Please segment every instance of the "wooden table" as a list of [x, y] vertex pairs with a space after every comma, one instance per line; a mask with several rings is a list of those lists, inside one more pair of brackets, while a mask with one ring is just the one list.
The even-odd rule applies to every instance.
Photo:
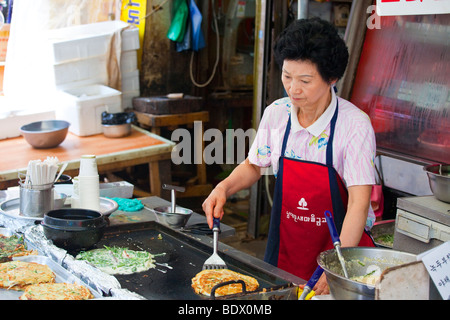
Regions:
[[[195, 121], [208, 122], [209, 120], [209, 112], [205, 111], [185, 113], [157, 115], [135, 111], [136, 116], [139, 123], [142, 127], [147, 128], [153, 133], [159, 135], [163, 127], [173, 130], [177, 128], [181, 125], [193, 125]], [[185, 192], [178, 193], [177, 197], [192, 197], [209, 195], [213, 188], [211, 184], [207, 183], [206, 169], [206, 165], [203, 159], [204, 142], [203, 137], [204, 129], [202, 124], [201, 128], [201, 132], [197, 132], [194, 136], [200, 138], [199, 141], [195, 141], [195, 151], [201, 161], [197, 166], [196, 176], [187, 182]]]
[[[65, 140], [58, 147], [49, 149], [36, 149], [30, 146], [23, 137], [0, 140], [0, 149], [2, 153], [0, 160], [0, 191], [10, 186], [17, 186], [19, 172], [25, 173], [29, 160], [45, 160], [47, 156], [56, 157], [62, 162], [68, 163], [65, 173], [73, 177], [78, 175], [80, 159], [82, 155], [92, 154], [96, 156], [99, 174], [110, 172], [119, 171], [125, 168], [143, 164], [149, 164], [150, 195], [161, 195], [161, 183], [170, 183], [170, 181], [161, 182], [159, 162], [170, 159], [174, 143], [157, 135], [133, 125], [130, 136], [119, 138], [106, 138], [103, 134], [81, 137], [69, 132]], [[166, 168], [164, 172], [167, 176]]]

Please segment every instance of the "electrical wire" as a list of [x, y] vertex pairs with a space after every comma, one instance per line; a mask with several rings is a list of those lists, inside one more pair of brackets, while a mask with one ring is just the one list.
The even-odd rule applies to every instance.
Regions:
[[213, 15], [213, 19], [216, 35], [216, 50], [217, 54], [216, 59], [211, 76], [209, 78], [205, 83], [201, 84], [197, 83], [193, 75], [193, 59], [196, 51], [192, 51], [191, 55], [190, 64], [190, 78], [193, 84], [198, 87], [205, 87], [210, 84], [210, 83], [213, 79], [216, 73], [217, 67], [219, 63], [220, 53], [220, 39], [218, 26], [217, 19], [215, 12], [215, 1], [211, 0], [211, 2], [213, 9], [212, 11]]

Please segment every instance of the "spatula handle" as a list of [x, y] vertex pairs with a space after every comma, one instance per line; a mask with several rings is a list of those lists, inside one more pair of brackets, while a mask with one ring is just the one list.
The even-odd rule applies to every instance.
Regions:
[[335, 223], [334, 222], [333, 217], [331, 212], [327, 210], [324, 214], [325, 214], [325, 216], [330, 233], [332, 240], [333, 244], [338, 243], [340, 244], [340, 240], [339, 235], [336, 229]]
[[218, 218], [213, 218], [213, 229], [216, 228], [219, 230], [220, 230], [220, 219]]

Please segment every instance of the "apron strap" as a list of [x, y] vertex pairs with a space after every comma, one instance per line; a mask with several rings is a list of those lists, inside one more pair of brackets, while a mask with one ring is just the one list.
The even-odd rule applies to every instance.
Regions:
[[333, 166], [333, 144], [335, 128], [337, 120], [338, 114], [338, 99], [336, 96], [336, 109], [330, 123], [330, 135], [327, 143], [326, 156], [326, 164], [328, 168], [330, 186], [334, 218], [338, 234], [340, 234], [342, 227], [346, 211], [342, 200], [340, 191], [338, 183], [338, 174]]
[[[273, 206], [271, 212], [271, 225], [269, 229], [268, 240], [267, 247], [265, 252], [264, 261], [276, 266], [278, 261], [279, 251], [279, 246], [280, 232], [279, 223], [281, 214], [282, 200], [282, 194], [283, 174], [277, 174], [275, 184], [276, 184], [273, 196]], [[278, 165], [278, 173], [284, 172], [283, 164], [283, 160], [286, 148], [287, 141], [289, 136], [291, 125], [291, 121], [289, 116], [283, 140], [282, 148]], [[273, 221], [277, 221], [278, 225], [272, 225]], [[269, 250], [267, 249], [272, 248]]]
[[281, 152], [281, 154], [280, 156], [284, 157], [285, 152], [288, 139], [291, 127], [291, 116], [289, 116], [287, 125], [286, 127], [284, 136], [283, 141]]

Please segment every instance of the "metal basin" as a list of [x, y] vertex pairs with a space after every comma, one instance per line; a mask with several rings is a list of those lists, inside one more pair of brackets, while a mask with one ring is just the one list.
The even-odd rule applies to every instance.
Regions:
[[362, 247], [353, 247], [349, 248], [342, 248], [342, 253], [346, 262], [346, 267], [349, 275], [349, 279], [345, 278], [342, 271], [335, 249], [328, 250], [321, 253], [317, 259], [318, 264], [323, 268], [326, 275], [331, 294], [335, 299], [344, 300], [373, 300], [375, 297], [375, 286], [352, 280], [350, 278], [366, 275], [368, 266], [373, 265], [377, 266], [383, 271], [388, 268], [411, 262], [416, 261], [416, 256], [412, 254], [389, 249]]
[[383, 220], [375, 223], [371, 229], [371, 232], [376, 245], [379, 247], [393, 249], [393, 239], [395, 231], [395, 218], [390, 220]]
[[434, 195], [437, 199], [445, 202], [450, 203], [450, 165], [446, 164], [436, 164], [432, 165], [428, 165], [424, 167], [424, 169], [428, 175], [430, 187]]
[[113, 124], [109, 125], [105, 124], [102, 124], [104, 136], [110, 138], [119, 138], [127, 136], [131, 134], [131, 124], [129, 123], [126, 123], [122, 124]]
[[156, 215], [157, 221], [165, 225], [175, 228], [180, 228], [185, 226], [192, 214], [192, 210], [191, 210], [176, 206], [175, 208], [175, 212], [170, 212], [172, 211], [171, 206], [163, 206], [152, 209]]
[[43, 121], [39, 121], [27, 124], [21, 127], [20, 130], [22, 135], [29, 144], [35, 148], [41, 149], [52, 148], [56, 147], [64, 141], [67, 135], [70, 124], [69, 122], [61, 120], [47, 120]]

